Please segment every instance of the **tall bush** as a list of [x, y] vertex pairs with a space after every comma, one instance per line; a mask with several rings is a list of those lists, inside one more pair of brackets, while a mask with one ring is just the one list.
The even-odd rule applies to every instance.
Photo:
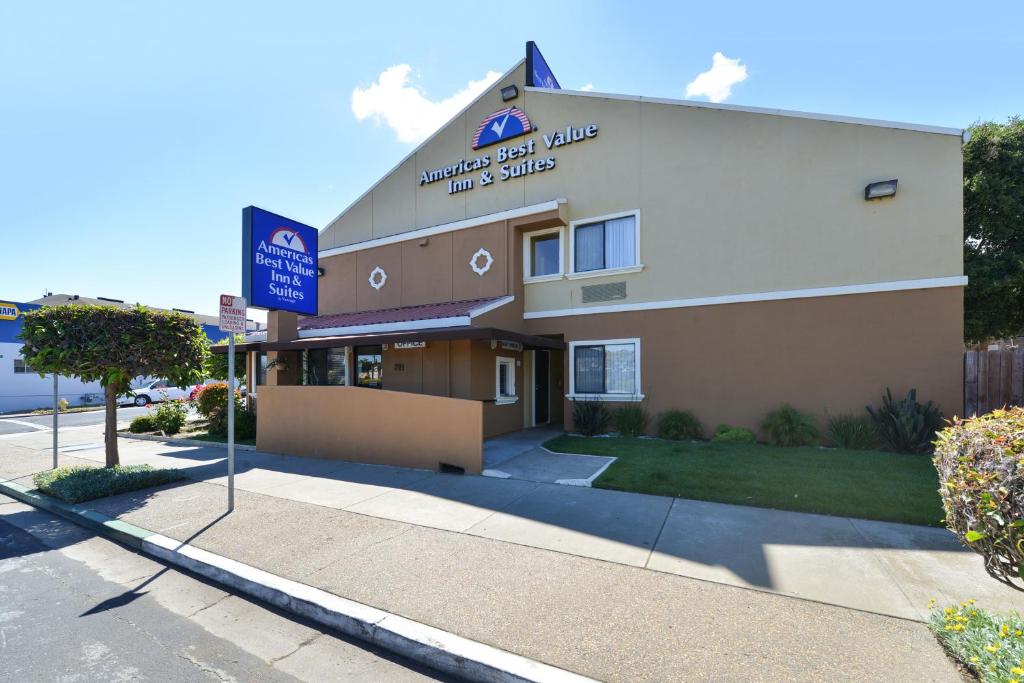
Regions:
[[593, 436], [605, 432], [609, 425], [612, 416], [605, 404], [599, 401], [587, 400], [576, 400], [573, 405], [573, 423], [576, 429], [585, 436]]
[[1002, 583], [1024, 590], [1024, 408], [1015, 407], [968, 419], [954, 419], [950, 425], [938, 434], [933, 460], [940, 479], [940, 490], [948, 528], [955, 533], [964, 545], [983, 556], [987, 572]]
[[643, 435], [646, 431], [649, 421], [649, 416], [645, 408], [640, 404], [624, 405], [617, 409], [613, 416], [614, 423], [616, 431], [622, 436], [627, 437], [637, 437]]
[[767, 434], [769, 442], [777, 446], [790, 447], [804, 446], [813, 443], [818, 437], [818, 431], [813, 417], [797, 410], [789, 404], [784, 404], [777, 409], [768, 413], [762, 422], [761, 429]]
[[876, 427], [882, 442], [892, 451], [917, 454], [928, 454], [932, 452], [937, 431], [943, 427], [944, 421], [940, 409], [931, 401], [925, 404], [918, 403], [915, 389], [909, 390], [905, 399], [894, 400], [891, 391], [887, 387], [881, 408], [873, 409], [870, 405], [866, 408]]
[[868, 415], [846, 415], [829, 416], [826, 434], [826, 439], [828, 443], [839, 448], [858, 450], [868, 450], [876, 447], [878, 443], [878, 431]]
[[660, 414], [656, 425], [658, 436], [664, 439], [675, 440], [694, 440], [703, 438], [703, 426], [691, 411], [669, 410]]

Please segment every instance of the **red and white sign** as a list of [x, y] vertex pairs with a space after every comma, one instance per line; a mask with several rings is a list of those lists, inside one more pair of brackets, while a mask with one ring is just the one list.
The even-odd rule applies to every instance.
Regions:
[[247, 302], [244, 297], [225, 294], [221, 294], [220, 298], [219, 321], [219, 329], [224, 332], [239, 333], [244, 333], [246, 330], [246, 314]]

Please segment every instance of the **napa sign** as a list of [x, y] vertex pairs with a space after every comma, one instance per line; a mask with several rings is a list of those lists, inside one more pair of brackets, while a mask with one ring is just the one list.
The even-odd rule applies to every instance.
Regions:
[[242, 294], [250, 307], [294, 312], [305, 315], [316, 315], [318, 311], [318, 231], [312, 227], [250, 205], [243, 210], [243, 273]]
[[419, 180], [420, 187], [446, 180], [448, 194], [452, 195], [499, 182], [553, 170], [557, 163], [556, 152], [566, 146], [580, 143], [596, 138], [599, 128], [595, 122], [577, 126], [571, 125], [520, 141], [515, 144], [501, 144], [529, 134], [537, 130], [523, 111], [513, 106], [493, 113], [484, 118], [475, 131], [471, 143], [472, 150], [494, 147], [493, 151], [437, 168], [422, 171]]

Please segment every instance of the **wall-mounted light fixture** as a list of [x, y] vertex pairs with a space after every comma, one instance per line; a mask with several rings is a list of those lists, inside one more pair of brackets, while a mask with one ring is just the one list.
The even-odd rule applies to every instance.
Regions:
[[871, 200], [894, 196], [896, 194], [898, 181], [896, 178], [890, 180], [877, 182], [868, 184], [865, 188], [864, 196], [866, 200]]
[[516, 98], [518, 95], [518, 87], [514, 84], [502, 88], [500, 92], [501, 93], [502, 101], [506, 102]]
[[325, 269], [322, 267], [318, 267], [318, 277], [323, 277], [325, 274]]

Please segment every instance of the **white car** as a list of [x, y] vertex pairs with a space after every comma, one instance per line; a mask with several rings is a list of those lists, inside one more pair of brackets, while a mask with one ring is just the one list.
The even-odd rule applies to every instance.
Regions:
[[128, 398], [135, 406], [145, 406], [153, 403], [167, 400], [188, 399], [192, 388], [183, 388], [170, 386], [166, 380], [156, 380], [131, 391]]

